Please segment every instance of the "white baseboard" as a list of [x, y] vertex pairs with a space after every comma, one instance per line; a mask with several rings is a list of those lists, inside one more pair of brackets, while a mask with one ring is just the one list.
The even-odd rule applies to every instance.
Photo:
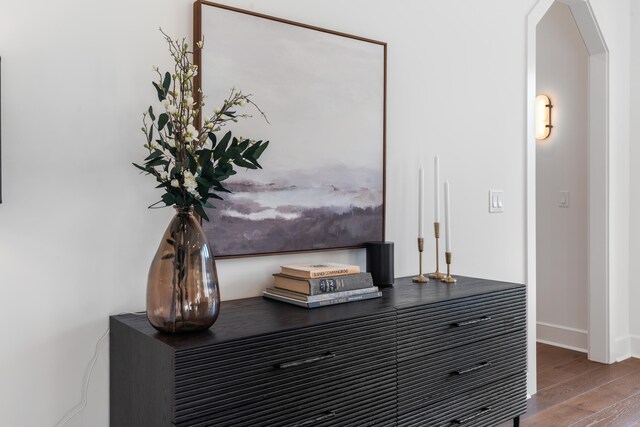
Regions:
[[640, 336], [636, 335], [631, 335], [630, 338], [630, 351], [631, 357], [638, 358], [640, 358]]
[[538, 342], [585, 353], [588, 353], [588, 331], [574, 328], [557, 325], [544, 322], [537, 322], [537, 342]]
[[619, 362], [627, 359], [631, 357], [632, 353], [631, 352], [631, 340], [632, 342], [631, 336], [626, 336], [615, 339], [614, 346], [615, 346], [613, 356], [614, 362]]

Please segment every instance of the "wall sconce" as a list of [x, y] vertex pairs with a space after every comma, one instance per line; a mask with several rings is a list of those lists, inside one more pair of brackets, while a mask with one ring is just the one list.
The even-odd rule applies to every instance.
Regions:
[[544, 95], [538, 95], [536, 98], [535, 123], [535, 135], [537, 140], [543, 140], [549, 137], [552, 126], [551, 123], [551, 109], [553, 107], [548, 97]]

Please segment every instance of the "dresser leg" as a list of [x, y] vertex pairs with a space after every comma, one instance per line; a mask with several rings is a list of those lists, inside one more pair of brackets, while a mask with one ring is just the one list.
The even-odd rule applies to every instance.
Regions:
[[513, 427], [519, 427], [520, 423], [520, 416], [518, 416], [513, 419]]

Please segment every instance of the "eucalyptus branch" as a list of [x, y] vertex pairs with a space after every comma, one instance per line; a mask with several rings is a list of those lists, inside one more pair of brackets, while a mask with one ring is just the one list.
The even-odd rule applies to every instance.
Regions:
[[[174, 40], [160, 29], [167, 43], [169, 52], [174, 61], [172, 73], [162, 73], [154, 66], [159, 81], [153, 82], [165, 111], [155, 115], [151, 106], [143, 116], [143, 125], [141, 129], [147, 141], [145, 145], [149, 153], [143, 166], [133, 164], [139, 169], [154, 176], [165, 193], [160, 201], [149, 207], [156, 208], [161, 202], [166, 206], [174, 204], [193, 207], [204, 219], [208, 219], [203, 208], [211, 206], [207, 200], [212, 197], [222, 199], [217, 193], [229, 191], [219, 184], [235, 173], [234, 168], [255, 169], [261, 168], [258, 160], [270, 142], [256, 141], [233, 137], [230, 131], [221, 136], [217, 134], [225, 125], [251, 116], [247, 114], [238, 114], [237, 109], [249, 104], [256, 108], [269, 124], [266, 115], [253, 100], [251, 94], [247, 95], [233, 87], [219, 109], [215, 109], [211, 118], [205, 116], [204, 122], [196, 129], [196, 119], [204, 110], [206, 97], [198, 87], [198, 97], [194, 92], [194, 78], [200, 70], [191, 61], [194, 50], [190, 50], [186, 38]], [[201, 49], [204, 41], [196, 42], [197, 48]]]

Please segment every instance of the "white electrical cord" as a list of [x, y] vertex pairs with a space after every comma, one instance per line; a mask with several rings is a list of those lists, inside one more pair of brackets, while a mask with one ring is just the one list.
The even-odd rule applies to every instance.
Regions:
[[[68, 411], [55, 425], [55, 427], [63, 427], [68, 422], [84, 410], [88, 402], [88, 390], [91, 377], [95, 364], [99, 356], [99, 351], [103, 342], [109, 335], [110, 330], [108, 327], [107, 329], [97, 342], [95, 346], [94, 354], [90, 360], [84, 379], [83, 386], [82, 399], [80, 403]], [[118, 315], [128, 314], [141, 315], [147, 314], [144, 312], [127, 312], [125, 313], [119, 313]]]

